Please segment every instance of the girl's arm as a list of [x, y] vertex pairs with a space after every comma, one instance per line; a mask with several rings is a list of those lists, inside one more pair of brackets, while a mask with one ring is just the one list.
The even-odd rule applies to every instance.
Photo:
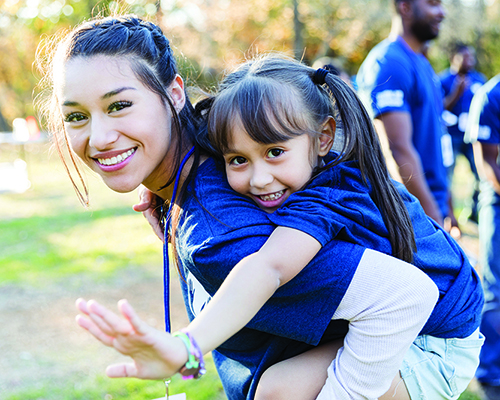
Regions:
[[[233, 269], [209, 303], [187, 328], [198, 344], [203, 354], [215, 349], [245, 326], [256, 314], [277, 289], [298, 274], [314, 257], [321, 247], [320, 243], [311, 236], [294, 229], [278, 226], [259, 251], [241, 260]], [[164, 379], [176, 373], [187, 361], [187, 352], [181, 340], [151, 327], [139, 319], [126, 300], [119, 303], [119, 307], [124, 319], [94, 301], [86, 302], [80, 299], [77, 303], [79, 310], [91, 318], [77, 317], [78, 324], [88, 331], [104, 344], [134, 359], [133, 363], [116, 364], [108, 367], [107, 374], [111, 377], [136, 377], [144, 379]]]
[[296, 276], [314, 257], [321, 248], [320, 243], [311, 236], [295, 229], [284, 227], [277, 227], [259, 251], [241, 260], [233, 269], [209, 303], [187, 328], [198, 343], [203, 353], [210, 351], [219, 346], [245, 326], [257, 313], [278, 288]]

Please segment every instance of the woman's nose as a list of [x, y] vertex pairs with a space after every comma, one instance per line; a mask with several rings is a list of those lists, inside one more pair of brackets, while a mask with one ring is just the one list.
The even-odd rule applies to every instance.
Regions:
[[92, 147], [100, 151], [109, 150], [111, 145], [117, 141], [119, 134], [117, 130], [113, 128], [112, 124], [101, 118], [93, 118], [91, 125], [91, 130], [89, 142], [90, 147]]

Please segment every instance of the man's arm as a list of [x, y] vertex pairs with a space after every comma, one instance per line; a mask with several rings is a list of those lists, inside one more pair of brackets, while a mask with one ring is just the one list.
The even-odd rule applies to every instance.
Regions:
[[412, 142], [413, 127], [410, 114], [405, 112], [389, 112], [377, 117], [374, 122], [375, 127], [382, 140], [387, 140], [394, 160], [397, 165], [399, 174], [408, 191], [418, 198], [426, 214], [432, 218], [442, 226], [443, 224], [443, 217], [425, 179], [420, 157]]
[[474, 151], [475, 159], [479, 161], [477, 166], [478, 172], [482, 178], [488, 180], [492, 185], [496, 193], [500, 194], [500, 167], [497, 163], [499, 152], [499, 145], [495, 144], [476, 142], [474, 145]]
[[445, 110], [451, 111], [463, 94], [467, 88], [470, 84], [468, 76], [458, 74], [453, 82], [450, 92], [443, 100], [443, 106]]

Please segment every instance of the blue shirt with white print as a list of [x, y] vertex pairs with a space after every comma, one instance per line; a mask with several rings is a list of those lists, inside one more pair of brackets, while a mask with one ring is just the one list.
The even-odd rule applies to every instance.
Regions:
[[[500, 145], [500, 74], [492, 78], [478, 90], [474, 96], [471, 104], [468, 124], [465, 137], [466, 141], [471, 142], [478, 141], [489, 144]], [[481, 183], [481, 197], [486, 198], [493, 204], [500, 204], [500, 196], [489, 180], [483, 179]], [[499, 159], [496, 164], [500, 164]]]
[[357, 75], [358, 93], [373, 119], [389, 112], [405, 112], [410, 114], [413, 128], [412, 142], [421, 159], [422, 166], [426, 180], [443, 216], [448, 216], [448, 189], [447, 166], [452, 164], [451, 142], [441, 117], [443, 108], [441, 83], [428, 61], [422, 54], [416, 54], [399, 35], [396, 40], [386, 39], [372, 49], [363, 63]]
[[[470, 105], [473, 97], [477, 91], [486, 81], [485, 75], [473, 70], [466, 73], [466, 78], [469, 83], [463, 93], [454, 105], [450, 111], [445, 110], [443, 114], [443, 119], [448, 127], [448, 131], [455, 141], [463, 141], [464, 133], [466, 129]], [[443, 90], [443, 96], [448, 96], [452, 90], [458, 74], [448, 69], [439, 74]]]

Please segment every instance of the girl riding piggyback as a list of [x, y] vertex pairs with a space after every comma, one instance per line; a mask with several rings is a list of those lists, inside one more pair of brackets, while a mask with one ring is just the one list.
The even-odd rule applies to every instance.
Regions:
[[[269, 213], [269, 218], [277, 227], [264, 246], [246, 266], [249, 271], [261, 271], [266, 264], [269, 270], [282, 268], [296, 276], [306, 264], [293, 255], [293, 246], [299, 246], [306, 260], [310, 259], [327, 243], [333, 240], [347, 241], [389, 254], [413, 264], [427, 274], [439, 288], [439, 299], [427, 322], [410, 348], [391, 346], [391, 341], [382, 335], [368, 346], [367, 338], [384, 328], [389, 336], [393, 326], [368, 326], [356, 321], [354, 309], [339, 317], [351, 321], [345, 344], [350, 337], [349, 352], [342, 346], [329, 368], [327, 382], [318, 398], [334, 398], [347, 389], [346, 393], [368, 393], [379, 384], [378, 369], [388, 369], [389, 363], [380, 362], [381, 358], [396, 363], [410, 395], [417, 396], [422, 387], [433, 386], [429, 398], [457, 398], [473, 377], [482, 340], [478, 331], [479, 321], [483, 300], [479, 278], [456, 242], [436, 223], [425, 214], [418, 200], [407, 191], [404, 186], [390, 179], [376, 133], [367, 113], [355, 93], [338, 77], [323, 69], [314, 70], [296, 61], [274, 56], [267, 56], [244, 64], [223, 81], [215, 98], [210, 100], [208, 131], [210, 139], [223, 158], [228, 182], [234, 190], [254, 201], [259, 207]], [[300, 371], [309, 375], [314, 362], [304, 362], [306, 354], [271, 367], [262, 377], [257, 392], [260, 398], [292, 398], [303, 383], [290, 384], [290, 371]], [[358, 311], [363, 308], [363, 298], [374, 296], [389, 298], [393, 295], [374, 284], [372, 293], [358, 292]], [[456, 358], [445, 351], [438, 357], [431, 356], [437, 348], [444, 349], [454, 346]], [[457, 369], [452, 382], [441, 372], [446, 367]], [[353, 327], [359, 328], [359, 336], [353, 335]], [[345, 371], [358, 371], [354, 378]], [[348, 382], [343, 390], [341, 382]], [[439, 383], [430, 386], [432, 380]]]

